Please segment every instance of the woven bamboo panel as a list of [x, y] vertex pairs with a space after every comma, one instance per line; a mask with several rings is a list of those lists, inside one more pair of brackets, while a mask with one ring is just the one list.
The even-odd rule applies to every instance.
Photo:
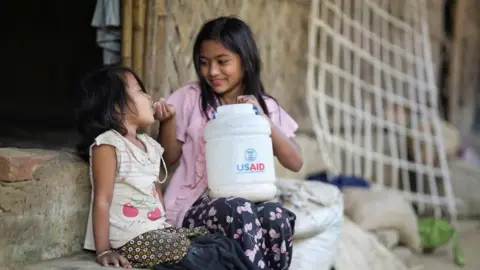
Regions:
[[[446, 54], [449, 54], [450, 42], [445, 35], [444, 26], [444, 5], [443, 1], [430, 0], [424, 0], [427, 7], [427, 16], [422, 18], [428, 23], [429, 37], [432, 63], [436, 84], [440, 82], [443, 54], [442, 47], [445, 45]], [[411, 43], [411, 34], [391, 24], [387, 24], [387, 30], [382, 26], [379, 25], [379, 20], [377, 15], [369, 14], [370, 23], [358, 18], [356, 19], [377, 36], [381, 36], [400, 48], [406, 48], [406, 42]], [[392, 16], [416, 28], [420, 32], [422, 22], [418, 21], [412, 21], [413, 14], [408, 12], [416, 12], [416, 4], [405, 5], [405, 1], [401, 0], [369, 0], [370, 5], [375, 5], [384, 8]], [[358, 33], [356, 31], [348, 30], [344, 22], [335, 26], [334, 20], [338, 17], [339, 12], [335, 13], [330, 10], [323, 19], [336, 31], [342, 34], [355, 45], [361, 45], [373, 55], [375, 51], [374, 42], [367, 44], [355, 38]], [[363, 1], [345, 0], [339, 2], [334, 0], [322, 1], [322, 6], [326, 7], [332, 5], [332, 3], [341, 3], [341, 11], [343, 15], [353, 19], [364, 7]], [[406, 72], [409, 65], [404, 59], [400, 59], [398, 63], [391, 52], [386, 54], [380, 53], [379, 60], [394, 67], [402, 72]], [[361, 79], [370, 84], [374, 84], [373, 71], [374, 67], [365, 61], [361, 61]], [[352, 69], [352, 63], [355, 58], [351, 55], [346, 55], [341, 51], [337, 53], [339, 60], [339, 67], [344, 70]], [[327, 53], [325, 57], [331, 62], [335, 56], [335, 49], [339, 49], [330, 39], [327, 43]], [[333, 87], [334, 82], [332, 77], [326, 74], [325, 82], [327, 94]], [[410, 45], [409, 52], [419, 59], [424, 56]], [[392, 78], [393, 87], [397, 88], [403, 85], [397, 84]], [[381, 81], [381, 87], [386, 89], [385, 81]], [[339, 85], [343, 85], [343, 80], [340, 78]], [[414, 72], [411, 76], [415, 77], [419, 75]], [[350, 104], [350, 101], [343, 100], [343, 102]], [[408, 97], [408, 92], [403, 94]], [[354, 97], [349, 97], [351, 101]], [[364, 97], [366, 100], [370, 97]]]
[[187, 82], [196, 79], [192, 58], [192, 50], [196, 35], [204, 21], [220, 16], [231, 15], [238, 16], [247, 22], [254, 32], [263, 63], [262, 78], [268, 93], [274, 96], [286, 110], [297, 119], [307, 116], [304, 100], [305, 87], [307, 34], [308, 28], [309, 1], [275, 0], [177, 0], [173, 1], [166, 1], [166, 39], [164, 76], [162, 84], [163, 96], [167, 95]]
[[[413, 45], [412, 32], [389, 21], [385, 20], [379, 14], [374, 12], [372, 7], [375, 6], [384, 10], [395, 19], [403, 22], [411, 28], [415, 28], [416, 33], [420, 33], [422, 21], [418, 20], [419, 16], [411, 14], [416, 7], [412, 5], [405, 5], [404, 0], [375, 0], [365, 1], [347, 0], [339, 1], [330, 0], [321, 2], [320, 9], [321, 18], [330, 28], [356, 47], [361, 47], [363, 51], [367, 52], [386, 65], [412, 77], [418, 76], [412, 61], [400, 56], [399, 49], [407, 51], [414, 58], [421, 59], [423, 56], [421, 50]], [[409, 85], [397, 77], [387, 73], [382, 72], [377, 83], [374, 73], [379, 68], [372, 62], [352, 53], [352, 50], [342, 45], [330, 35], [326, 34], [324, 43], [320, 43], [323, 35], [319, 34], [319, 44], [326, 44], [319, 45], [318, 58], [323, 45], [327, 51], [324, 56], [326, 61], [349, 74], [353, 74], [358, 67], [358, 77], [368, 85], [380, 87], [386, 91], [396, 91], [402, 87], [403, 93], [397, 92], [409, 99]], [[335, 88], [342, 88], [342, 93], [335, 97], [345, 104], [355, 106], [355, 94], [359, 92], [359, 84], [351, 84], [348, 79], [333, 75], [335, 72], [325, 72], [325, 94], [334, 96], [333, 92]], [[370, 32], [377, 40], [381, 39], [392, 45], [389, 49], [377, 47], [378, 43], [371, 37], [366, 39], [360, 35], [360, 28]], [[360, 91], [364, 102], [363, 106], [375, 107], [375, 95], [370, 91]], [[435, 60], [438, 68], [440, 63], [441, 43], [436, 43]], [[435, 19], [432, 23], [436, 23], [443, 14], [432, 13], [437, 16], [430, 16]], [[341, 128], [345, 126], [346, 122], [336, 122]], [[353, 20], [358, 24], [347, 23]], [[442, 9], [436, 6], [437, 11]], [[429, 41], [433, 42], [431, 36]], [[421, 20], [426, 19], [422, 16]], [[392, 105], [385, 103], [386, 106]]]

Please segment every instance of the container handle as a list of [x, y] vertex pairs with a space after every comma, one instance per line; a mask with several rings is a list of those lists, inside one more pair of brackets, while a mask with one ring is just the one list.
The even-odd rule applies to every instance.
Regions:
[[256, 106], [253, 106], [253, 110], [254, 110], [256, 115], [258, 115], [259, 114], [258, 109]]

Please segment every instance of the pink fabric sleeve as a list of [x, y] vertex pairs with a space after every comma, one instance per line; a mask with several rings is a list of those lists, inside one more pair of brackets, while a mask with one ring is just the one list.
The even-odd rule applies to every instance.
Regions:
[[289, 138], [295, 138], [295, 133], [298, 129], [298, 125], [296, 121], [273, 99], [267, 98], [265, 101], [270, 113], [270, 118], [277, 127]]
[[189, 124], [189, 119], [193, 109], [192, 98], [194, 91], [190, 88], [193, 87], [189, 84], [173, 92], [166, 100], [168, 104], [173, 105], [176, 111], [176, 136], [179, 141], [185, 142], [186, 135]]

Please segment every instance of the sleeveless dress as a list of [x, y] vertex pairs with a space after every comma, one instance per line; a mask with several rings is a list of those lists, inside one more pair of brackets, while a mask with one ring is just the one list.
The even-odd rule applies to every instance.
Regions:
[[[143, 151], [116, 131], [110, 130], [98, 136], [95, 140], [90, 150], [90, 157], [92, 147], [99, 145], [110, 145], [116, 148], [117, 167], [112, 200], [109, 214], [110, 228], [110, 246], [129, 260], [134, 268], [152, 268], [161, 263], [170, 263], [175, 264], [180, 262], [188, 252], [193, 237], [209, 234], [207, 230], [201, 227], [193, 229], [175, 228], [166, 222], [166, 217], [164, 207], [160, 201], [155, 185], [160, 173], [161, 161], [163, 149], [160, 145], [146, 134], [139, 134], [138, 139], [145, 145], [146, 151]], [[92, 187], [91, 203], [84, 248], [95, 251], [92, 216], [93, 192]], [[90, 166], [90, 180], [93, 187], [92, 171]]]

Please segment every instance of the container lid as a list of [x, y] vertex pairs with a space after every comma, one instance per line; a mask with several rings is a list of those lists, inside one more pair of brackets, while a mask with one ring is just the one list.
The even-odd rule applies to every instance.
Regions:
[[271, 128], [268, 120], [264, 117], [258, 115], [253, 105], [251, 104], [235, 104], [231, 105], [225, 105], [217, 107], [217, 111], [212, 120], [208, 121], [204, 129], [204, 137], [207, 141], [212, 138], [218, 137], [242, 135], [258, 135], [262, 134], [268, 136], [271, 134]]
[[217, 107], [216, 111], [215, 116], [216, 119], [220, 119], [226, 117], [230, 117], [238, 115], [253, 115], [256, 113], [252, 104], [232, 104], [230, 105], [224, 105]]

